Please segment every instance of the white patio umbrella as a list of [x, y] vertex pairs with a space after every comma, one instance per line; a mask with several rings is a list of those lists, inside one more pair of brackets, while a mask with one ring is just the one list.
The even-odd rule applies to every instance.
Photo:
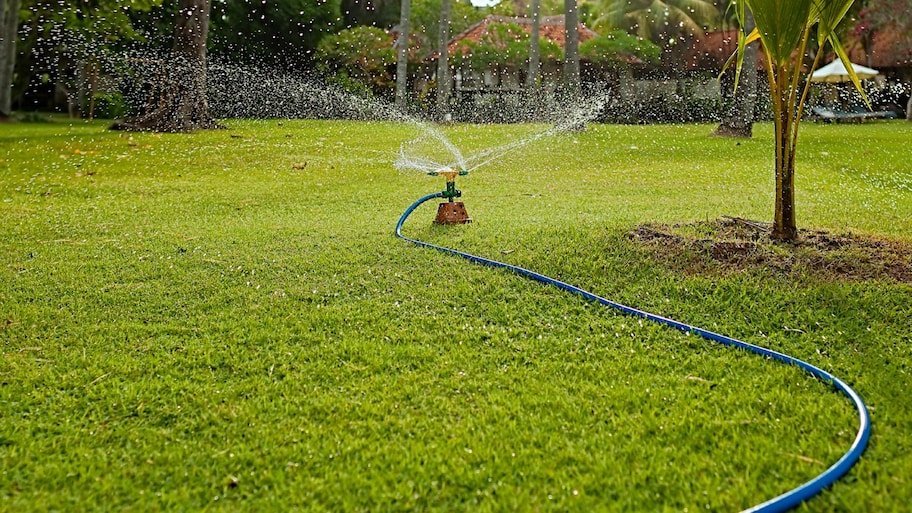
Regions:
[[[820, 82], [837, 83], [850, 81], [850, 77], [848, 72], [841, 60], [838, 58], [831, 63], [821, 67], [812, 73], [810, 80], [813, 82]], [[877, 70], [860, 65], [852, 63], [852, 67], [860, 80], [870, 79], [876, 77], [879, 73]]]

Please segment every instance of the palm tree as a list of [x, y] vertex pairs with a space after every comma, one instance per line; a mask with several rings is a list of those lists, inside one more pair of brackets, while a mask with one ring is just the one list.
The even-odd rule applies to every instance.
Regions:
[[719, 9], [712, 0], [601, 0], [603, 14], [594, 20], [594, 28], [603, 32], [607, 29], [622, 29], [665, 46], [670, 39], [693, 34], [703, 34], [704, 28], [715, 23], [719, 16]]
[[[828, 43], [845, 65], [856, 88], [864, 95], [847, 55], [834, 30], [855, 0], [743, 0], [734, 5], [741, 27], [746, 25], [747, 8], [753, 13], [757, 28], [750, 33], [740, 32], [736, 78], [740, 75], [745, 49], [748, 44], [758, 39], [762, 41], [770, 90], [775, 130], [775, 174], [776, 180], [775, 209], [772, 238], [794, 242], [798, 234], [795, 219], [795, 195], [794, 184], [795, 162], [799, 123], [810, 82], [807, 78], [808, 72], [817, 68], [825, 47]], [[804, 57], [809, 45], [816, 45], [818, 50], [811, 66], [804, 69]]]

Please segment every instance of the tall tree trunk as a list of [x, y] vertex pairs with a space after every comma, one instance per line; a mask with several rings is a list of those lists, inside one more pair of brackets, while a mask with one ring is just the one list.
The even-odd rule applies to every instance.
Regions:
[[531, 30], [530, 39], [529, 66], [526, 83], [527, 90], [530, 94], [534, 94], [537, 90], [540, 76], [540, 4], [541, 0], [532, 0], [531, 13]]
[[169, 132], [185, 132], [201, 129], [221, 128], [219, 124], [211, 117], [208, 107], [207, 94], [207, 52], [206, 45], [208, 34], [210, 10], [211, 5], [210, 0], [179, 0], [175, 26], [173, 46], [167, 68], [162, 71], [166, 79], [155, 105], [148, 105], [147, 113], [115, 125], [115, 128]]
[[449, 33], [450, 19], [450, 0], [441, 0], [441, 8], [438, 39], [438, 49], [439, 55], [438, 59], [437, 78], [436, 116], [438, 121], [446, 121], [448, 113], [448, 102], [450, 90], [450, 78], [448, 56]]
[[912, 122], [912, 95], [910, 95], [910, 99], [907, 103], [906, 112], [906, 120]]
[[8, 119], [11, 114], [12, 96], [12, 85], [15, 62], [20, 0], [0, 0], [0, 120]]
[[410, 33], [410, 0], [401, 0], [401, 9], [400, 16], [399, 33], [397, 41], [397, 57], [396, 82], [395, 103], [399, 109], [404, 111], [407, 106], [408, 61], [408, 44]]
[[574, 104], [578, 101], [580, 93], [580, 80], [579, 49], [578, 13], [577, 0], [564, 0], [565, 14], [565, 49], [564, 72], [564, 84], [566, 92]]
[[[745, 48], [743, 56], [743, 64], [740, 79], [730, 106], [713, 135], [717, 136], [751, 138], [754, 118], [754, 111], [757, 95], [757, 58], [759, 41]], [[747, 34], [751, 33], [755, 27], [755, 23], [752, 13], [747, 9], [743, 31]]]

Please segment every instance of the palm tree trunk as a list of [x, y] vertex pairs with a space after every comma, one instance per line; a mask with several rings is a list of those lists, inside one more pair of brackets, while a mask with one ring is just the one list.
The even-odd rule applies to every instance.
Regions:
[[20, 0], [0, 0], [0, 119], [9, 117], [11, 113], [12, 97], [12, 86], [16, 52], [16, 43], [18, 28], [18, 20], [20, 4]]
[[410, 0], [401, 0], [400, 22], [399, 27], [399, 34], [397, 42], [397, 61], [395, 102], [398, 108], [402, 110], [406, 109], [407, 96], [408, 41], [410, 34], [409, 24], [410, 20]]
[[781, 71], [775, 75], [778, 79], [776, 87], [779, 94], [774, 99], [775, 103], [774, 107], [776, 142], [776, 180], [775, 207], [773, 227], [771, 234], [772, 238], [785, 241], [794, 241], [797, 237], [798, 232], [795, 218], [795, 192], [794, 185], [795, 163], [795, 152], [793, 131], [797, 129], [798, 120], [794, 118], [794, 108], [789, 92], [790, 75]]
[[564, 83], [566, 92], [574, 104], [578, 101], [580, 93], [580, 70], [578, 46], [579, 48], [578, 13], [577, 0], [564, 0], [565, 14], [565, 49], [564, 72]]
[[442, 0], [440, 18], [438, 37], [438, 47], [437, 92], [436, 104], [437, 116], [437, 121], [447, 121], [449, 92], [450, 86], [450, 79], [448, 57], [449, 31], [450, 19], [450, 0]]
[[776, 195], [775, 216], [771, 238], [786, 241], [793, 241], [797, 239], [798, 233], [795, 217], [794, 170], [794, 159], [788, 159], [784, 165], [776, 171]]
[[540, 6], [541, 0], [532, 0], [531, 13], [531, 32], [530, 37], [529, 68], [526, 83], [528, 92], [534, 93], [538, 87], [540, 72]]

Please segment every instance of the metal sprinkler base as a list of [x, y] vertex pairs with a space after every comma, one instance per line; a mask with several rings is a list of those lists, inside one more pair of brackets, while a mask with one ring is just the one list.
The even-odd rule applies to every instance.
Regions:
[[435, 224], [445, 225], [470, 223], [471, 219], [468, 215], [463, 202], [444, 202], [439, 204], [437, 215], [434, 221]]

